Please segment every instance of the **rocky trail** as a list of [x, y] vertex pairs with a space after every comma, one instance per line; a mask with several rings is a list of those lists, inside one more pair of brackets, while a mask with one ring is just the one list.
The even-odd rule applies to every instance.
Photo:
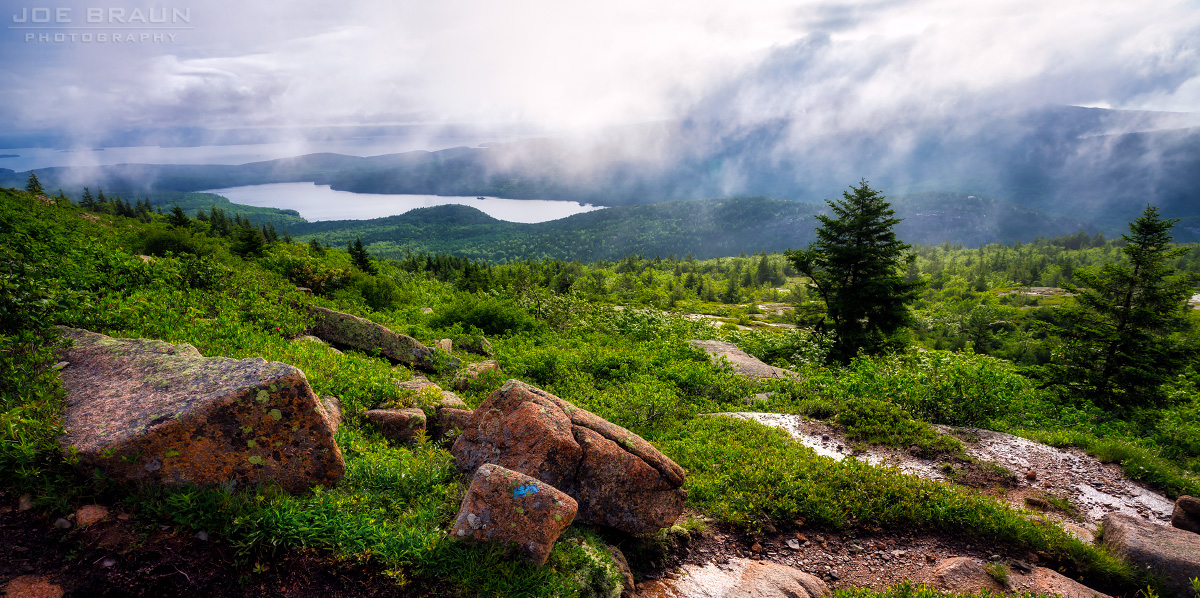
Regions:
[[[952, 589], [958, 583], [1010, 592], [1043, 589], [1050, 583], [1034, 574], [1043, 566], [1054, 570], [1064, 565], [1039, 554], [944, 534], [884, 529], [833, 532], [792, 525], [788, 530], [768, 527], [765, 534], [752, 534], [712, 523], [708, 532], [685, 539], [675, 559], [656, 570], [643, 571], [637, 595], [644, 598], [679, 598], [723, 595], [699, 590], [704, 587], [722, 587], [721, 579], [738, 572], [742, 560], [772, 562], [807, 572], [825, 581], [832, 588], [868, 587], [879, 591], [906, 580]], [[899, 468], [907, 474], [968, 485], [1008, 501], [1014, 508], [1030, 510], [1030, 516], [1052, 519], [1086, 542], [1094, 541], [1101, 517], [1110, 512], [1124, 513], [1169, 526], [1174, 503], [1126, 478], [1117, 465], [1102, 463], [1078, 449], [1058, 449], [1015, 436], [980, 429], [939, 426], [940, 431], [957, 436], [976, 464], [924, 459], [907, 451], [876, 446], [854, 448], [837, 427], [801, 416], [769, 413], [726, 413], [713, 416], [739, 417], [782, 428], [803, 444], [832, 459], [855, 458]], [[966, 582], [944, 571], [962, 557], [979, 564], [1000, 561], [1012, 572], [1006, 585], [985, 577]]]

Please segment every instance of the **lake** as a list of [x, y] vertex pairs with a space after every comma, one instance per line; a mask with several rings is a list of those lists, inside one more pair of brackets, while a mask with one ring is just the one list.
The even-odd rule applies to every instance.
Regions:
[[395, 194], [364, 194], [334, 190], [330, 186], [311, 183], [277, 183], [208, 190], [204, 192], [221, 195], [234, 203], [254, 206], [296, 210], [301, 216], [310, 221], [370, 219], [398, 215], [414, 209], [449, 204], [467, 205], [476, 208], [497, 219], [511, 222], [534, 223], [560, 219], [575, 214], [597, 210], [603, 207], [565, 201], [509, 199], [490, 197], [480, 199], [475, 197]]

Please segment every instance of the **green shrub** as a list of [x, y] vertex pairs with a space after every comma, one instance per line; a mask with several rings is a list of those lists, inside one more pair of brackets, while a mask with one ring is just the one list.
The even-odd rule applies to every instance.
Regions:
[[543, 326], [526, 311], [508, 299], [484, 294], [459, 294], [453, 302], [434, 314], [430, 321], [430, 326], [437, 328], [445, 328], [457, 323], [466, 328], [473, 327], [483, 331], [487, 335], [508, 335], [535, 331]]
[[180, 228], [173, 228], [169, 230], [151, 232], [141, 241], [140, 248], [141, 253], [153, 256], [165, 256], [169, 254], [200, 254], [205, 252], [203, 246], [195, 240], [188, 231]]

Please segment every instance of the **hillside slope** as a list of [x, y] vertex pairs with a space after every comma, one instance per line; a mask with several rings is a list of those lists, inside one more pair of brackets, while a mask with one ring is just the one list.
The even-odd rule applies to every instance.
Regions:
[[[447, 205], [425, 208], [386, 218], [358, 221], [330, 221], [293, 225], [288, 231], [303, 240], [315, 238], [337, 247], [360, 237], [375, 256], [397, 258], [409, 253], [444, 253], [494, 262], [533, 259], [553, 259], [589, 261], [618, 259], [632, 253], [646, 256], [691, 255], [701, 259], [761, 251], [774, 252], [804, 247], [813, 240], [817, 214], [824, 213], [826, 206], [760, 197], [665, 202], [641, 206], [621, 206], [536, 224], [519, 224], [496, 220], [469, 206]], [[1005, 202], [949, 193], [926, 193], [899, 198], [895, 202], [896, 215], [904, 220], [896, 230], [906, 242], [927, 244], [958, 243], [970, 246], [1067, 234], [1089, 227], [1077, 221], [1049, 216]]]

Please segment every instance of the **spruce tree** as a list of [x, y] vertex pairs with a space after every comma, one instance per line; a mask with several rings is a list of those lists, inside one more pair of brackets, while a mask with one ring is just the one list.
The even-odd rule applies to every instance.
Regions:
[[1160, 387], [1183, 369], [1198, 347], [1186, 335], [1188, 320], [1185, 309], [1195, 281], [1194, 275], [1179, 275], [1167, 262], [1187, 252], [1188, 248], [1172, 247], [1170, 231], [1177, 219], [1162, 219], [1154, 206], [1148, 206], [1140, 217], [1129, 225], [1130, 233], [1121, 235], [1126, 243], [1121, 261], [1104, 265], [1098, 269], [1079, 269], [1073, 274], [1082, 286], [1064, 285], [1070, 291], [1076, 293], [1073, 304], [1057, 309], [1063, 326], [1053, 328], [1065, 341], [1049, 366], [1052, 380], [1060, 384], [1067, 395], [1077, 399], [1088, 399], [1105, 408], [1163, 405], [1165, 397]]
[[255, 256], [260, 256], [265, 245], [265, 241], [260, 230], [252, 226], [248, 220], [241, 219], [239, 213], [238, 218], [238, 226], [233, 232], [233, 241], [231, 249], [237, 254], [244, 257]]
[[91, 210], [95, 208], [95, 199], [92, 195], [88, 187], [85, 187], [80, 201], [80, 206], [87, 210]]
[[911, 323], [910, 304], [916, 299], [923, 282], [909, 280], [903, 275], [904, 267], [915, 258], [908, 251], [910, 247], [896, 238], [893, 227], [899, 222], [885, 197], [862, 180], [858, 186], [851, 186], [840, 201], [827, 201], [834, 216], [817, 215], [821, 225], [817, 230], [817, 240], [804, 250], [788, 251], [786, 255], [799, 272], [810, 278], [825, 305], [825, 316], [833, 326], [834, 344], [829, 357], [846, 363], [861, 351], [871, 354], [882, 352], [895, 344], [895, 333]]
[[168, 217], [168, 223], [171, 227], [178, 228], [183, 228], [190, 227], [191, 223], [191, 219], [187, 215], [183, 208], [176, 204], [172, 208], [170, 215]]
[[356, 238], [354, 243], [349, 244], [348, 249], [353, 264], [365, 273], [375, 275], [377, 271], [362, 243], [361, 238]]
[[40, 195], [45, 193], [35, 173], [31, 169], [25, 190], [29, 193], [35, 195]]

